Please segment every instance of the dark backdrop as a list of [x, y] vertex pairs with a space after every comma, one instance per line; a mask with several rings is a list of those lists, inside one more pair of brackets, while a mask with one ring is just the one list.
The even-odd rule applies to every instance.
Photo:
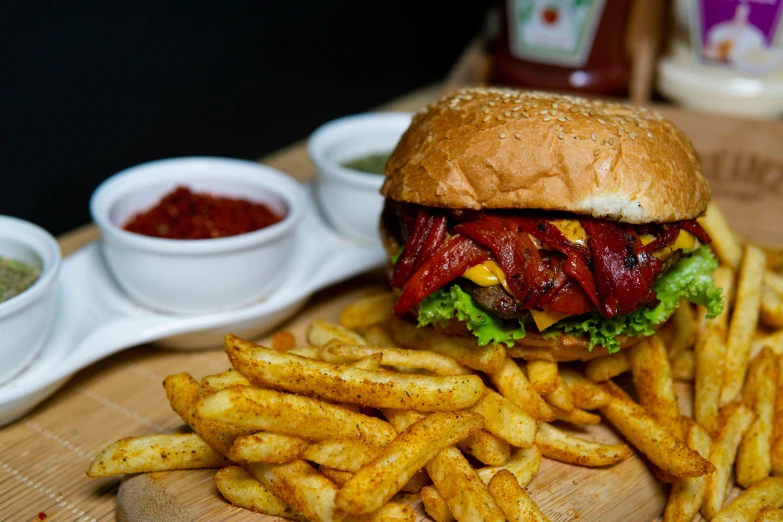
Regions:
[[306, 136], [319, 124], [341, 115], [362, 111], [443, 77], [473, 35], [479, 31], [489, 2], [401, 1], [210, 2], [203, 0], [166, 2], [144, 9], [138, 4], [103, 2], [51, 2], [7, 4], [2, 21], [0, 101], [2, 113], [0, 213], [31, 220], [58, 234], [90, 221], [87, 200], [99, 181], [128, 166], [158, 158], [185, 155], [218, 155], [253, 159]]

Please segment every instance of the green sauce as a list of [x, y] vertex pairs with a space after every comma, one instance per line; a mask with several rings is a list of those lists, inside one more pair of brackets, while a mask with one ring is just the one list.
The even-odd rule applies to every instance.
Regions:
[[3, 302], [21, 293], [27, 289], [37, 280], [40, 275], [39, 270], [23, 262], [13, 259], [0, 257], [0, 302]]
[[374, 153], [341, 163], [341, 166], [350, 169], [367, 173], [385, 175], [385, 166], [390, 156], [390, 153]]

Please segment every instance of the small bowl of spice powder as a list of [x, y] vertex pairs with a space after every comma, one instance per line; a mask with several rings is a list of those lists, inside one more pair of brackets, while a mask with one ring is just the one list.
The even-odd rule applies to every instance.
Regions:
[[56, 315], [57, 301], [57, 282], [61, 261], [59, 246], [54, 238], [42, 228], [23, 220], [7, 216], [0, 216], [0, 385], [18, 374], [36, 357], [50, 333]]

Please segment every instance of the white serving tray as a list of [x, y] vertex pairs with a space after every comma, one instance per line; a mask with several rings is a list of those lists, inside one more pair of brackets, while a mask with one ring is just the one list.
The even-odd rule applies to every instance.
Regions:
[[200, 315], [173, 315], [146, 308], [134, 302], [117, 285], [107, 270], [102, 259], [99, 241], [93, 242], [63, 260], [59, 283], [58, 312], [52, 331], [43, 349], [34, 361], [16, 377], [0, 386], [0, 427], [23, 415], [56, 391], [77, 371], [99, 360], [126, 348], [154, 341], [174, 349], [214, 348], [220, 346], [226, 332], [251, 337], [268, 330], [296, 313], [314, 292], [363, 272], [382, 266], [385, 262], [385, 255], [380, 243], [358, 243], [339, 235], [329, 228], [312, 203], [303, 221], [296, 230], [296, 241], [286, 273], [268, 275], [286, 278], [280, 288], [266, 300], [240, 308]]

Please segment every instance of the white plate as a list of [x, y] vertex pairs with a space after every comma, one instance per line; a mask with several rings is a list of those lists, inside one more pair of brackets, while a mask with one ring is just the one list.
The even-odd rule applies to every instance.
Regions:
[[63, 260], [60, 278], [58, 314], [51, 334], [39, 356], [18, 376], [0, 387], [0, 427], [18, 418], [55, 392], [74, 373], [96, 361], [129, 347], [158, 340], [170, 348], [191, 349], [221, 346], [223, 335], [230, 332], [245, 336], [253, 336], [270, 329], [291, 316], [303, 306], [310, 295], [323, 288], [384, 264], [385, 255], [380, 244], [359, 244], [337, 234], [328, 228], [311, 204], [306, 216], [297, 230], [294, 250], [286, 273], [269, 277], [284, 277], [285, 281], [273, 295], [263, 302], [223, 312], [198, 315], [172, 315], [145, 308], [132, 301], [117, 285], [106, 269], [97, 242], [92, 243]]

